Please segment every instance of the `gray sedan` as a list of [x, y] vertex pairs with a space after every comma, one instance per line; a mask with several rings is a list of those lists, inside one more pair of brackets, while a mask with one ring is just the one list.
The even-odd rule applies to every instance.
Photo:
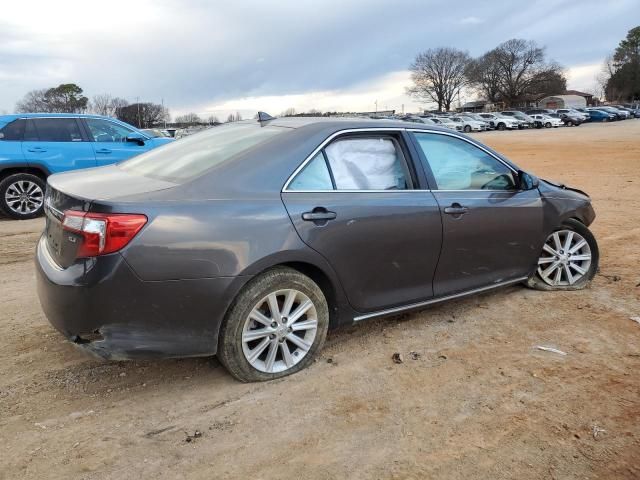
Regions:
[[257, 121], [238, 122], [205, 131], [116, 165], [50, 176], [45, 199], [46, 228], [37, 246], [36, 258], [39, 298], [49, 321], [72, 342], [106, 359], [216, 355], [235, 377], [244, 381], [268, 380], [293, 373], [309, 365], [322, 347], [328, 328], [422, 308], [437, 303], [517, 283], [545, 290], [583, 288], [593, 276], [598, 266], [598, 245], [588, 228], [595, 216], [589, 197], [583, 192], [536, 178], [485, 145], [454, 131], [429, 125], [385, 120], [295, 118], [274, 120], [263, 116]]

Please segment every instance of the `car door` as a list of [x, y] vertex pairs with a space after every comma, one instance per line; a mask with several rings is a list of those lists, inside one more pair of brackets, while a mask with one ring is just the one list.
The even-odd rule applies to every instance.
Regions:
[[[147, 138], [147, 137], [131, 128], [107, 119], [87, 117], [83, 119], [90, 135], [98, 166], [116, 163], [122, 161], [149, 150], [154, 146], [153, 140]], [[130, 141], [126, 139], [134, 134], [142, 138], [142, 141]]]
[[340, 136], [317, 150], [283, 188], [282, 198], [298, 234], [305, 243], [325, 257], [338, 275], [353, 308], [361, 312], [368, 312], [427, 299], [433, 296], [432, 281], [442, 241], [440, 213], [435, 198], [430, 191], [418, 189], [415, 170], [409, 160], [409, 154], [400, 131], [379, 132], [375, 131]]
[[544, 241], [542, 200], [537, 189], [523, 190], [518, 189], [517, 172], [509, 165], [485, 149], [466, 139], [436, 132], [414, 132], [413, 136], [431, 183], [437, 187], [433, 192], [442, 212], [443, 234], [443, 246], [434, 279], [434, 294], [438, 297], [527, 277], [534, 269]]
[[56, 173], [83, 168], [96, 167], [96, 162], [94, 152], [86, 137], [83, 133], [76, 117], [37, 117], [27, 119], [25, 127], [22, 145], [22, 150], [25, 158], [29, 164], [38, 166], [51, 173]]

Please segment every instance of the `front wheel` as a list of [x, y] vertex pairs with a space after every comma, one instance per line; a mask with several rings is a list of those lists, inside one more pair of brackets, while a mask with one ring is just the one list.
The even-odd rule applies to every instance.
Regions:
[[545, 128], [551, 128], [552, 126], [553, 125], [549, 122], [545, 123]]
[[18, 173], [7, 176], [0, 183], [0, 210], [6, 215], [14, 219], [32, 219], [42, 214], [44, 202], [45, 182], [42, 178], [35, 175], [26, 173]]
[[297, 372], [310, 364], [324, 343], [328, 329], [329, 319], [328, 305], [322, 290], [310, 278], [295, 270], [282, 267], [265, 272], [249, 282], [233, 303], [221, 327], [217, 355], [220, 361], [235, 378], [243, 382], [264, 381], [282, 377]]
[[584, 288], [597, 272], [599, 259], [599, 249], [595, 238], [589, 229], [579, 221], [571, 219], [566, 221], [563, 225], [549, 235], [543, 246], [535, 273], [528, 280], [526, 285], [541, 290], [576, 290]]
[[503, 123], [499, 123], [497, 127], [499, 129], [497, 130], [504, 131], [506, 129], [506, 125]]
[[467, 126], [464, 126], [464, 132], [466, 133], [470, 133], [471, 131], [471, 127], [469, 125], [465, 125]]

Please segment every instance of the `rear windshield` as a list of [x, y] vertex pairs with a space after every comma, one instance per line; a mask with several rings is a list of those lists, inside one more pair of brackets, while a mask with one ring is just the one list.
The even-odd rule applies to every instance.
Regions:
[[254, 147], [289, 129], [281, 127], [269, 126], [263, 126], [255, 120], [250, 123], [236, 123], [212, 128], [205, 131], [176, 141], [159, 148], [140, 155], [132, 159], [119, 164], [120, 168], [142, 175], [172, 182], [179, 183], [195, 177], [212, 168], [230, 160], [237, 155]]

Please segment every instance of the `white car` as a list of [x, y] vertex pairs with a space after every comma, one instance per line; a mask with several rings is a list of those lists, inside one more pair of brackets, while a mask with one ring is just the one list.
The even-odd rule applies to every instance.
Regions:
[[459, 123], [457, 123], [451, 120], [451, 118], [445, 117], [434, 117], [430, 119], [430, 120], [434, 122], [440, 126], [448, 128], [453, 130], [462, 131], [463, 126]]
[[404, 121], [406, 121], [416, 123], [420, 123], [430, 125], [436, 125], [436, 122], [432, 121], [432, 119], [427, 117], [425, 117], [412, 116], [404, 119]]
[[488, 125], [484, 122], [479, 121], [465, 115], [459, 115], [457, 116], [451, 117], [451, 120], [462, 125], [462, 132], [468, 133], [473, 131], [477, 132], [486, 130]]
[[521, 125], [520, 121], [514, 118], [506, 116], [500, 114], [488, 113], [481, 113], [480, 116], [484, 119], [488, 121], [492, 127], [499, 130], [512, 129], [518, 129]]
[[541, 125], [546, 128], [550, 128], [552, 127], [556, 128], [564, 125], [560, 118], [553, 117], [543, 114], [535, 114], [530, 116]]
[[568, 114], [580, 118], [584, 121], [588, 120], [590, 117], [589, 115], [583, 112], [570, 108], [566, 109], [559, 109], [555, 111], [562, 116], [562, 114]]

